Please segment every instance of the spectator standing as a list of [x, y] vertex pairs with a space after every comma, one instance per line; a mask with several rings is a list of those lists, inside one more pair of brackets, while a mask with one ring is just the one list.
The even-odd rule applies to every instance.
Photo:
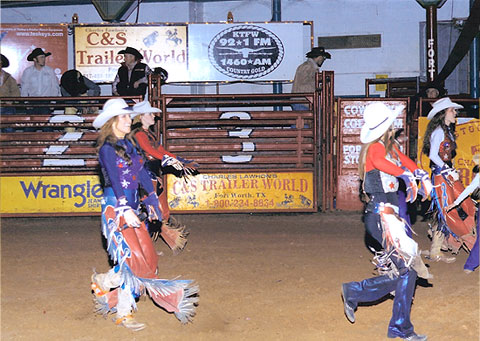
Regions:
[[45, 53], [41, 48], [35, 48], [27, 57], [27, 61], [33, 61], [33, 65], [25, 69], [22, 75], [21, 86], [21, 97], [53, 97], [60, 96], [60, 89], [57, 78], [52, 68], [46, 65], [46, 57], [51, 56], [50, 52]]
[[126, 49], [122, 50], [117, 54], [124, 54], [124, 61], [118, 70], [116, 77], [112, 85], [112, 93], [117, 96], [134, 96], [141, 95], [144, 97], [147, 91], [148, 82], [147, 78], [153, 71], [145, 64], [141, 62], [143, 58], [142, 54], [136, 49], [128, 46]]
[[[3, 70], [3, 69], [8, 67], [10, 64], [8, 59], [2, 54], [0, 54], [1, 58], [0, 67], [0, 97], [20, 97], [20, 91], [16, 80], [10, 74]], [[3, 109], [7, 109], [5, 108], [1, 108], [3, 114]]]
[[[1, 58], [0, 65], [0, 97], [20, 97], [20, 91], [16, 81], [11, 75], [2, 69], [10, 66], [9, 60], [2, 54], [0, 54]], [[6, 107], [0, 106], [0, 115], [8, 115], [17, 113], [15, 107]], [[1, 131], [3, 133], [8, 132], [12, 132], [15, 130], [10, 127], [6, 128], [2, 128]]]
[[[311, 93], [315, 92], [316, 88], [315, 79], [315, 75], [326, 59], [331, 59], [331, 54], [325, 51], [324, 47], [315, 47], [306, 54], [307, 60], [303, 63], [297, 67], [293, 84], [292, 89], [292, 93]], [[301, 104], [292, 104], [292, 110], [306, 110], [308, 109], [305, 105]]]

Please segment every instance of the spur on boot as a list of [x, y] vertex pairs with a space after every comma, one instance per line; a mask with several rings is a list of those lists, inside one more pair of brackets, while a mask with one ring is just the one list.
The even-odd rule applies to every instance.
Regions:
[[137, 322], [132, 315], [125, 315], [127, 316], [120, 317], [115, 320], [115, 324], [118, 325], [122, 325], [128, 329], [132, 330], [133, 331], [138, 331], [143, 330], [146, 326], [145, 324]]
[[432, 261], [436, 261], [437, 262], [442, 261], [449, 264], [455, 262], [456, 260], [456, 258], [454, 257], [449, 257], [441, 254], [437, 254], [435, 255], [431, 255], [430, 258]]
[[346, 284], [342, 284], [342, 297], [344, 305], [344, 311], [345, 315], [350, 322], [353, 323], [355, 322], [354, 309], [347, 303], [346, 294]]

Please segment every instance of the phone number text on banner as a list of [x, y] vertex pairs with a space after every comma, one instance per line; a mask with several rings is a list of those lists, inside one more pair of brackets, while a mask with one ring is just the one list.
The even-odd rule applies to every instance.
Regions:
[[262, 173], [258, 172], [246, 173], [200, 174], [187, 183], [172, 175], [168, 175], [167, 182], [169, 207], [173, 211], [241, 211], [286, 210], [309, 211], [313, 210], [313, 195], [314, 191], [313, 178], [313, 172], [294, 172], [290, 173], [276, 172]]

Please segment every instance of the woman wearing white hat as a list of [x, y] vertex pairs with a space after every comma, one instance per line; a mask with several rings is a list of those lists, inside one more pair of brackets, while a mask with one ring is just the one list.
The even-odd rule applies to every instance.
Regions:
[[367, 106], [364, 112], [364, 119], [365, 123], [361, 131], [360, 139], [363, 144], [359, 161], [359, 169], [360, 177], [363, 181], [363, 188], [369, 199], [365, 212], [364, 220], [367, 231], [384, 249], [380, 256], [376, 257], [380, 276], [369, 278], [359, 282], [343, 283], [342, 288], [345, 315], [350, 322], [354, 324], [355, 318], [354, 312], [359, 303], [375, 302], [395, 290], [392, 316], [389, 323], [387, 337], [392, 338], [399, 338], [407, 340], [426, 340], [427, 336], [416, 334], [410, 319], [411, 304], [416, 282], [417, 273], [425, 278], [431, 278], [419, 255], [418, 245], [407, 235], [405, 222], [398, 218], [398, 178], [404, 179], [407, 189], [407, 201], [413, 202], [416, 198], [418, 189], [415, 178], [421, 179], [424, 191], [422, 195], [428, 195], [431, 190], [431, 184], [427, 173], [416, 166], [415, 162], [410, 159], [399, 150], [394, 141], [394, 134], [393, 123], [398, 115], [405, 107], [400, 106], [393, 110], [389, 109], [385, 104], [378, 102]]
[[147, 99], [134, 105], [133, 108], [134, 113], [133, 128], [129, 136], [146, 160], [145, 166], [149, 171], [151, 177], [155, 184], [157, 194], [159, 195], [160, 209], [162, 214], [161, 221], [161, 227], [157, 227], [155, 220], [148, 224], [148, 229], [154, 241], [157, 239], [160, 231], [160, 236], [175, 253], [182, 251], [186, 244], [188, 233], [183, 225], [178, 223], [171, 217], [167, 200], [167, 194], [161, 177], [165, 170], [171, 168], [176, 176], [181, 177], [188, 176], [196, 172], [196, 168], [189, 164], [185, 165], [179, 160], [186, 161], [167, 151], [157, 140], [150, 128], [155, 124], [155, 114], [162, 111], [151, 106]]
[[137, 190], [140, 185], [149, 195], [142, 201], [150, 210], [151, 216], [160, 215], [158, 198], [155, 192], [148, 173], [144, 167], [144, 162], [133, 146], [125, 137], [131, 130], [131, 110], [123, 99], [115, 98], [107, 101], [93, 123], [94, 127], [100, 130], [97, 142], [99, 160], [104, 181], [104, 197], [102, 201], [102, 232], [107, 241], [107, 250], [112, 260], [116, 265], [106, 273], [99, 274], [95, 273], [92, 277], [92, 287], [97, 312], [102, 314], [117, 313], [115, 323], [136, 331], [143, 329], [145, 325], [134, 320], [132, 313], [136, 308], [135, 299], [146, 292], [159, 305], [170, 312], [174, 312], [177, 318], [183, 323], [190, 321], [194, 314], [197, 298], [192, 296], [198, 292], [198, 286], [192, 286], [190, 280], [176, 280], [172, 281], [162, 280], [157, 277], [157, 267], [158, 257], [144, 223], [138, 217], [136, 211], [139, 205]]
[[[446, 212], [446, 206], [455, 200], [455, 192], [459, 193], [464, 189], [457, 172], [453, 167], [453, 160], [456, 154], [455, 129], [457, 110], [463, 108], [462, 105], [452, 102], [450, 98], [446, 97], [435, 101], [427, 117], [429, 121], [423, 141], [422, 152], [429, 156], [432, 173], [432, 182], [437, 185], [444, 184], [442, 188], [438, 187], [432, 193], [432, 206], [436, 208], [435, 221], [431, 226], [432, 230], [432, 242], [429, 254], [429, 259], [450, 263], [455, 261], [455, 257], [444, 256], [441, 251], [442, 247], [452, 249], [453, 253], [457, 253], [464, 242], [466, 248], [470, 250], [475, 240], [473, 233], [475, 223], [473, 217], [474, 208], [472, 202], [466, 202], [451, 212]], [[469, 217], [461, 219], [466, 212]], [[454, 191], [454, 187], [462, 187], [462, 188]], [[448, 196], [443, 193], [449, 191]], [[459, 210], [463, 210], [462, 214]]]

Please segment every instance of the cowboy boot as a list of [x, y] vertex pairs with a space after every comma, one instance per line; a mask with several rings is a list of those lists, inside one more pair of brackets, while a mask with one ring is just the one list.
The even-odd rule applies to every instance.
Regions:
[[430, 251], [429, 256], [430, 259], [436, 261], [436, 262], [441, 261], [448, 263], [452, 263], [457, 259], [454, 257], [448, 257], [442, 254], [441, 250], [440, 250], [442, 245], [445, 238], [444, 234], [440, 231], [434, 231], [433, 234], [431, 247]]
[[412, 269], [416, 271], [418, 276], [418, 277], [426, 279], [432, 279], [434, 276], [430, 274], [428, 269], [424, 263], [419, 253], [414, 259], [412, 263]]

